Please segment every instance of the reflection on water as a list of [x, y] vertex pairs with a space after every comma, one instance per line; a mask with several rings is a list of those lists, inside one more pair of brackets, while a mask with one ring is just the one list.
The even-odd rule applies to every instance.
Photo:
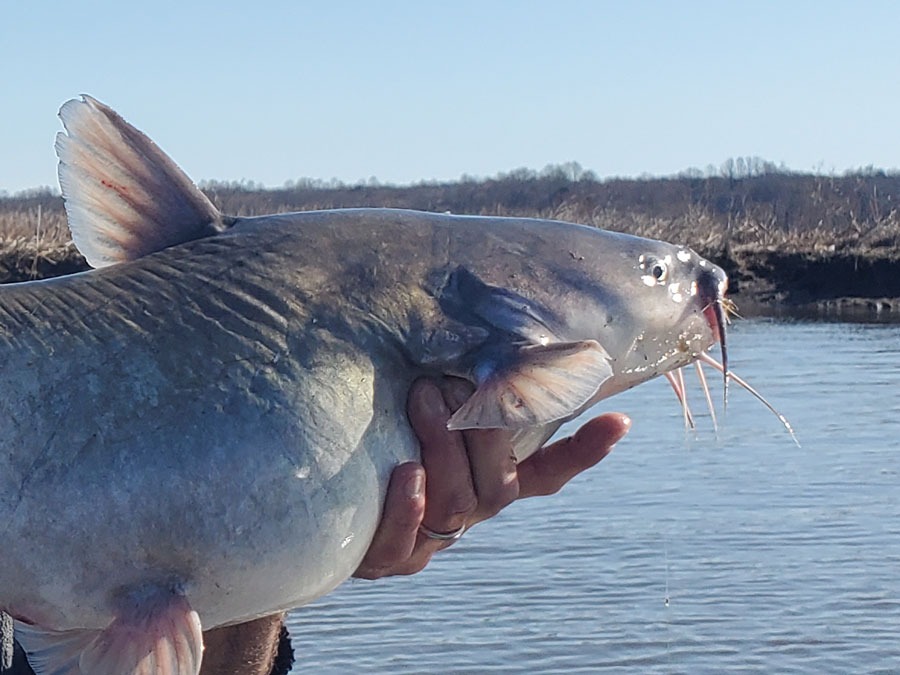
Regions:
[[679, 406], [663, 380], [648, 383], [607, 403], [633, 416], [635, 429], [600, 466], [578, 478], [559, 495], [517, 503], [495, 519], [479, 526], [417, 576], [371, 582], [355, 581], [291, 616], [289, 623], [297, 658], [296, 672], [595, 672], [602, 668], [624, 672], [714, 672], [730, 669], [763, 672], [898, 672], [900, 664], [900, 327], [894, 326], [739, 321], [732, 331], [731, 364], [792, 421], [803, 447], [798, 449], [775, 417], [744, 392], [734, 387], [724, 427], [716, 440], [698, 388], [693, 391], [699, 438], [686, 438]]

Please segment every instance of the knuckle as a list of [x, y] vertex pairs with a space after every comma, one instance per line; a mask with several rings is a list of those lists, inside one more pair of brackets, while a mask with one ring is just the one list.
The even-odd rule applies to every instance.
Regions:
[[398, 575], [402, 575], [406, 576], [415, 574], [423, 570], [430, 561], [431, 555], [429, 554], [423, 554], [410, 558], [403, 566], [398, 568], [395, 573]]
[[392, 513], [391, 520], [391, 527], [395, 540], [400, 536], [408, 535], [416, 531], [422, 519], [424, 511], [424, 502], [409, 500], [403, 507], [398, 509]]
[[550, 496], [558, 493], [566, 483], [566, 479], [560, 477], [555, 479], [545, 479], [532, 489], [533, 496]]
[[381, 578], [387, 574], [383, 568], [373, 567], [366, 565], [362, 565], [353, 574], [354, 578], [369, 580], [375, 580]]
[[478, 499], [473, 490], [469, 489], [457, 490], [450, 494], [443, 514], [445, 521], [456, 527], [464, 523], [469, 516], [473, 515], [478, 506]]
[[378, 553], [377, 559], [373, 560], [372, 564], [381, 570], [385, 569], [403, 562], [408, 554], [400, 542], [397, 542], [396, 544], [383, 547]]
[[494, 489], [488, 491], [483, 495], [479, 495], [478, 511], [486, 517], [494, 516], [514, 501], [519, 497], [520, 489], [518, 481], [514, 479], [502, 483]]

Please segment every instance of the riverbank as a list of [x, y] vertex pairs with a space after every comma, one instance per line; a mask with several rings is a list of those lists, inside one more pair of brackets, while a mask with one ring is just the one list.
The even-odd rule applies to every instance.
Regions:
[[[724, 166], [721, 175], [690, 173], [670, 178], [597, 180], [574, 164], [547, 168], [539, 173], [522, 169], [487, 179], [394, 186], [370, 183], [351, 185], [307, 179], [274, 190], [249, 184], [206, 183], [203, 190], [221, 212], [241, 216], [331, 208], [386, 207], [453, 213], [546, 218], [567, 221], [686, 245], [723, 267], [730, 277], [730, 295], [744, 315], [809, 316], [833, 319], [900, 322], [900, 175], [871, 170], [840, 176], [794, 174], [755, 160]], [[55, 276], [87, 269], [70, 242], [61, 197], [47, 190], [0, 199], [0, 283]]]
[[900, 322], [900, 254], [891, 248], [881, 251], [877, 249], [840, 251], [828, 250], [782, 250], [776, 247], [764, 248], [743, 247], [725, 252], [706, 251], [706, 255], [726, 270], [730, 280], [729, 294], [738, 305], [740, 313], [747, 316], [772, 316], [857, 321]]
[[0, 284], [44, 279], [72, 274], [91, 269], [71, 241], [63, 242], [58, 241], [42, 242], [21, 237], [7, 239], [0, 238]]
[[[858, 251], [810, 250], [784, 250], [778, 247], [757, 247], [743, 245], [725, 250], [700, 250], [703, 255], [723, 267], [729, 276], [729, 295], [737, 305], [741, 315], [815, 318], [856, 321], [900, 322], [900, 254], [892, 249]], [[72, 243], [51, 242], [40, 244], [24, 238], [0, 241], [0, 284], [48, 278], [84, 271], [90, 268]]]

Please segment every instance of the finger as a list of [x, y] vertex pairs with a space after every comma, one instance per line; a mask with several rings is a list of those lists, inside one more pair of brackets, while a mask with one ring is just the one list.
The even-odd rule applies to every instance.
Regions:
[[[471, 471], [462, 433], [447, 430], [447, 423], [451, 414], [440, 390], [434, 383], [427, 380], [419, 380], [412, 385], [408, 409], [410, 423], [420, 443], [422, 463], [428, 476], [432, 477], [426, 488], [426, 503], [423, 524], [435, 532], [451, 532], [468, 523], [478, 503], [471, 477]], [[429, 539], [427, 546], [432, 552], [450, 544]]]
[[418, 528], [425, 512], [425, 470], [419, 463], [407, 462], [394, 469], [389, 484], [382, 517], [378, 528], [364, 559], [354, 575], [361, 578], [373, 579], [395, 573], [392, 570], [406, 564], [413, 552], [417, 539]]
[[[515, 455], [512, 448], [510, 431], [501, 429], [465, 430], [464, 436], [474, 489], [477, 499], [477, 507], [467, 523], [471, 525], [489, 518], [493, 516], [518, 498], [519, 488]], [[473, 386], [469, 382], [456, 378], [446, 378], [439, 386], [452, 413], [458, 410], [473, 393]]]
[[631, 420], [625, 415], [618, 413], [608, 413], [586, 423], [573, 436], [563, 439], [541, 449], [519, 465], [518, 474], [521, 497], [553, 494], [574, 476], [602, 460], [612, 449], [613, 445], [621, 439], [630, 428]]

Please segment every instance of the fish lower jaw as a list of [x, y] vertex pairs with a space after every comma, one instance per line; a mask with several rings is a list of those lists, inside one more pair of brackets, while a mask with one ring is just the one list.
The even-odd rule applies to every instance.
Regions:
[[634, 381], [632, 386], [687, 365], [698, 358], [699, 353], [685, 343], [659, 356], [654, 357], [647, 355], [640, 356], [636, 365], [625, 368], [621, 371], [621, 378]]

